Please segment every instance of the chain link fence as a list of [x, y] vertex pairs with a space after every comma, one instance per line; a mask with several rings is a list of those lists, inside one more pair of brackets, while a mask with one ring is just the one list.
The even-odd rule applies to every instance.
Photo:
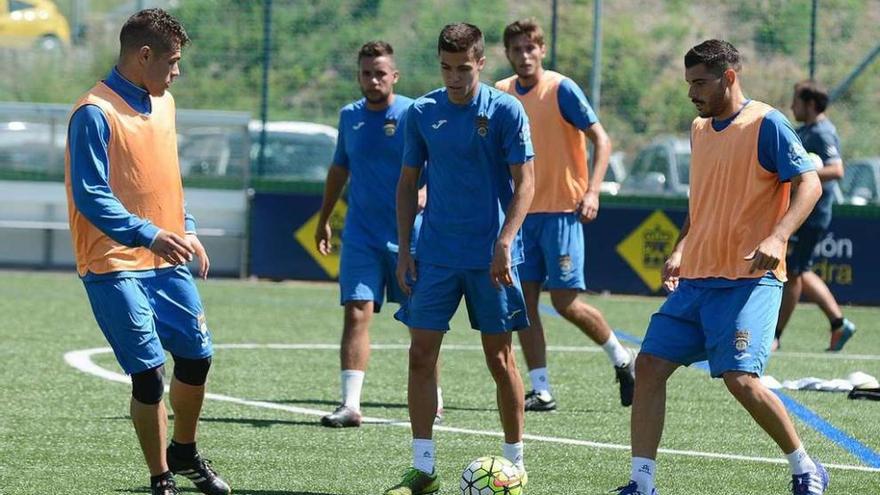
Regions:
[[[172, 89], [179, 108], [243, 111], [258, 119], [262, 113], [264, 69], [268, 68], [265, 112], [269, 121], [299, 121], [335, 126], [339, 107], [360, 96], [355, 79], [357, 48], [368, 39], [385, 39], [395, 47], [401, 78], [396, 91], [414, 97], [441, 85], [436, 55], [436, 37], [444, 24], [464, 20], [481, 26], [487, 41], [485, 79], [488, 83], [510, 74], [501, 40], [505, 24], [522, 17], [534, 17], [543, 25], [551, 51], [544, 63], [577, 81], [589, 97], [594, 66], [595, 0], [310, 0], [141, 0], [135, 1], [85, 0], [9, 0], [10, 12], [0, 12], [0, 28], [25, 17], [40, 18], [56, 4], [58, 21], [8, 37], [9, 28], [0, 29], [0, 101], [69, 103], [108, 71], [116, 59], [118, 30], [125, 18], [140, 7], [166, 7], [182, 20], [194, 43], [183, 53], [182, 76]], [[653, 156], [673, 161], [696, 113], [687, 97], [681, 60], [688, 47], [710, 37], [726, 38], [738, 47], [746, 59], [742, 76], [747, 96], [768, 102], [788, 114], [793, 84], [810, 76], [811, 39], [815, 39], [815, 78], [840, 94], [827, 113], [839, 130], [846, 162], [880, 155], [877, 133], [880, 128], [880, 62], [869, 57], [880, 43], [880, 3], [872, 0], [759, 0], [751, 2], [660, 0], [614, 0], [602, 4], [601, 101], [592, 101], [619, 154], [615, 157], [628, 168]], [[295, 155], [306, 143], [278, 144], [276, 160], [328, 160], [332, 137], [326, 143], [312, 144], [310, 151]], [[215, 166], [204, 161], [193, 174], [243, 174], [240, 168]], [[321, 170], [292, 174], [311, 181], [320, 178]], [[0, 172], [10, 167], [0, 151]], [[0, 148], [4, 145], [5, 129], [0, 131]], [[811, 12], [817, 4], [814, 32]], [[44, 164], [35, 162], [27, 166], [37, 170]], [[68, 35], [57, 25], [66, 22]], [[44, 166], [56, 172], [57, 163]], [[839, 86], [853, 75], [850, 85]], [[252, 162], [257, 153], [250, 148]]]

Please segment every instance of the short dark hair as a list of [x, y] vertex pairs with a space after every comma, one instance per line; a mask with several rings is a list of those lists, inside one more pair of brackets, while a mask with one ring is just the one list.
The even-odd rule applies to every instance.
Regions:
[[123, 53], [138, 49], [143, 46], [147, 46], [160, 53], [165, 53], [178, 49], [183, 49], [190, 41], [188, 35], [179, 21], [163, 9], [152, 8], [139, 11], [131, 16], [123, 26], [120, 32], [120, 45]]
[[442, 51], [453, 53], [459, 53], [472, 51], [476, 59], [482, 58], [484, 51], [484, 44], [482, 32], [477, 26], [466, 23], [455, 23], [446, 25], [442, 30], [438, 39], [438, 54]]
[[506, 26], [503, 35], [503, 42], [506, 50], [510, 48], [510, 44], [514, 38], [521, 35], [525, 35], [531, 41], [541, 46], [544, 46], [544, 31], [533, 17], [528, 19], [518, 20]]
[[829, 101], [829, 96], [826, 88], [816, 81], [808, 79], [796, 83], [794, 88], [796, 97], [805, 102], [814, 102], [816, 111], [820, 114], [827, 109]]
[[738, 50], [730, 43], [723, 40], [711, 39], [703, 42], [689, 50], [684, 58], [685, 67], [690, 68], [703, 63], [714, 74], [720, 76], [728, 69], [732, 69], [738, 72], [741, 70], [741, 59]]
[[358, 63], [364, 58], [373, 58], [383, 56], [393, 57], [394, 51], [392, 46], [387, 42], [379, 40], [373, 40], [362, 45], [358, 52]]

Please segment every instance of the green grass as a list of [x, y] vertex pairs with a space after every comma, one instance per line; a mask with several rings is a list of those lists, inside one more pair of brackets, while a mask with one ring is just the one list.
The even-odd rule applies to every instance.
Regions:
[[[144, 493], [147, 475], [128, 416], [129, 387], [77, 371], [63, 361], [65, 351], [107, 346], [91, 315], [82, 286], [74, 275], [5, 272], [0, 279], [0, 348], [2, 387], [0, 418], [0, 494], [94, 493], [99, 494]], [[199, 446], [238, 493], [305, 495], [377, 494], [395, 481], [410, 461], [409, 429], [401, 426], [372, 424], [359, 429], [331, 430], [317, 426], [317, 416], [213, 400], [206, 401]], [[216, 343], [337, 343], [342, 319], [335, 285], [211, 281], [199, 283]], [[209, 392], [299, 408], [331, 410], [338, 399], [338, 363], [336, 350], [220, 349], [216, 353]], [[555, 352], [550, 355], [551, 376], [560, 406], [558, 414], [526, 415], [526, 434], [626, 445], [629, 438], [629, 412], [619, 406], [612, 371], [603, 354], [594, 352]], [[664, 448], [779, 459], [778, 450], [725, 391], [722, 385], [697, 369], [679, 370], [670, 382]], [[526, 440], [526, 461], [530, 475], [529, 494], [604, 493], [625, 481], [629, 473], [629, 452], [622, 450]], [[660, 454], [658, 479], [663, 495], [787, 493], [788, 467], [760, 462]], [[446, 349], [442, 355], [442, 380], [447, 409], [446, 427], [499, 432], [493, 385], [479, 351]], [[772, 358], [768, 372], [780, 379], [808, 376], [841, 377], [856, 369], [879, 375], [878, 360], [804, 358], [792, 352], [818, 352], [827, 345], [826, 323], [816, 308], [807, 305], [796, 312], [782, 352]], [[364, 390], [365, 415], [406, 421], [406, 350], [374, 350]], [[845, 395], [794, 391], [790, 395], [872, 449], [880, 452], [880, 404], [846, 400]], [[458, 494], [457, 477], [468, 461], [485, 454], [500, 454], [501, 438], [438, 430], [437, 453], [444, 494]], [[640, 336], [660, 299], [594, 296], [588, 299], [604, 311], [613, 326]], [[847, 314], [862, 327], [844, 353], [880, 355], [880, 334], [875, 331], [880, 309], [847, 308]], [[798, 420], [797, 426], [809, 451], [827, 463], [860, 465], [859, 460]], [[865, 487], [876, 487], [880, 473], [833, 469], [831, 494], [865, 493]], [[373, 343], [407, 344], [407, 332], [391, 318], [391, 305], [374, 319]], [[586, 340], [557, 317], [544, 318], [550, 345], [588, 346]], [[480, 341], [462, 312], [456, 316], [446, 343], [477, 345]], [[106, 369], [119, 371], [111, 354], [99, 354], [93, 360]]]

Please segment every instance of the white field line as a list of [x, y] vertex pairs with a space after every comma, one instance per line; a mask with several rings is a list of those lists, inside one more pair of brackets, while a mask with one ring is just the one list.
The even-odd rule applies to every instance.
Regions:
[[[103, 368], [92, 361], [92, 356], [98, 354], [111, 353], [112, 349], [105, 347], [66, 352], [64, 361], [77, 370], [111, 381], [130, 384], [130, 378], [126, 375]], [[327, 411], [263, 401], [250, 400], [214, 393], [207, 393], [206, 398], [223, 402], [313, 416], [324, 416]], [[665, 454], [704, 458], [778, 464], [786, 464], [787, 460], [780, 458], [772, 458], [661, 448], [660, 452]], [[338, 350], [340, 346], [333, 344], [215, 344], [215, 349], [275, 349], [298, 350]], [[524, 439], [532, 441], [615, 450], [629, 450], [631, 446], [566, 438], [525, 434]], [[469, 429], [438, 425], [433, 430], [479, 436], [503, 437], [503, 432]], [[364, 416], [363, 421], [368, 423], [409, 428], [409, 422]], [[824, 464], [828, 468], [853, 471], [880, 472], [880, 469], [857, 465], [835, 464]], [[548, 346], [548, 350], [583, 352], [599, 352], [593, 348]], [[392, 349], [396, 350], [409, 349], [407, 344], [379, 344], [370, 346], [374, 349]], [[481, 350], [481, 346], [469, 345], [447, 345], [444, 349], [455, 350]]]

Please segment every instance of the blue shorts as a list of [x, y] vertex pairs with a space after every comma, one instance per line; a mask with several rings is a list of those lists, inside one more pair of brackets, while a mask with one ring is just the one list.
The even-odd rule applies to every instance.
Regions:
[[396, 280], [396, 270], [398, 257], [397, 253], [388, 248], [378, 248], [359, 242], [351, 241], [342, 245], [340, 257], [340, 301], [343, 305], [350, 301], [374, 301], [374, 312], [379, 312], [386, 293], [389, 302], [404, 302], [405, 296]]
[[212, 356], [213, 352], [211, 335], [208, 329], [202, 304], [191, 274], [185, 266], [160, 271], [157, 275], [147, 278], [130, 278], [108, 279], [83, 282], [98, 324], [112, 348], [118, 362], [127, 374], [133, 374], [165, 364], [164, 348], [175, 356], [190, 359], [200, 359]]
[[450, 330], [449, 322], [457, 310], [462, 296], [464, 296], [472, 328], [486, 334], [497, 334], [523, 329], [529, 326], [524, 299], [516, 267], [512, 268], [514, 284], [509, 287], [496, 288], [492, 285], [489, 270], [459, 269], [424, 263], [418, 263], [417, 268], [418, 279], [412, 284], [412, 293], [394, 317], [411, 328], [444, 331]]
[[826, 230], [821, 228], [808, 226], [803, 226], [789, 239], [788, 246], [788, 251], [786, 259], [786, 270], [793, 275], [800, 274], [811, 270], [814, 263], [814, 252], [817, 245], [824, 237]]
[[524, 262], [519, 267], [521, 280], [528, 282], [543, 282], [546, 289], [568, 289], [585, 290], [584, 260], [585, 255], [583, 226], [575, 213], [537, 213], [527, 215], [522, 226], [522, 235], [524, 250]]
[[678, 287], [652, 317], [640, 351], [669, 361], [686, 365], [708, 359], [711, 375], [716, 378], [729, 371], [737, 371], [753, 373], [759, 376], [763, 373], [774, 336], [782, 294], [781, 284], [757, 278], [755, 281], [724, 288], [703, 287], [691, 280], [682, 280]]

